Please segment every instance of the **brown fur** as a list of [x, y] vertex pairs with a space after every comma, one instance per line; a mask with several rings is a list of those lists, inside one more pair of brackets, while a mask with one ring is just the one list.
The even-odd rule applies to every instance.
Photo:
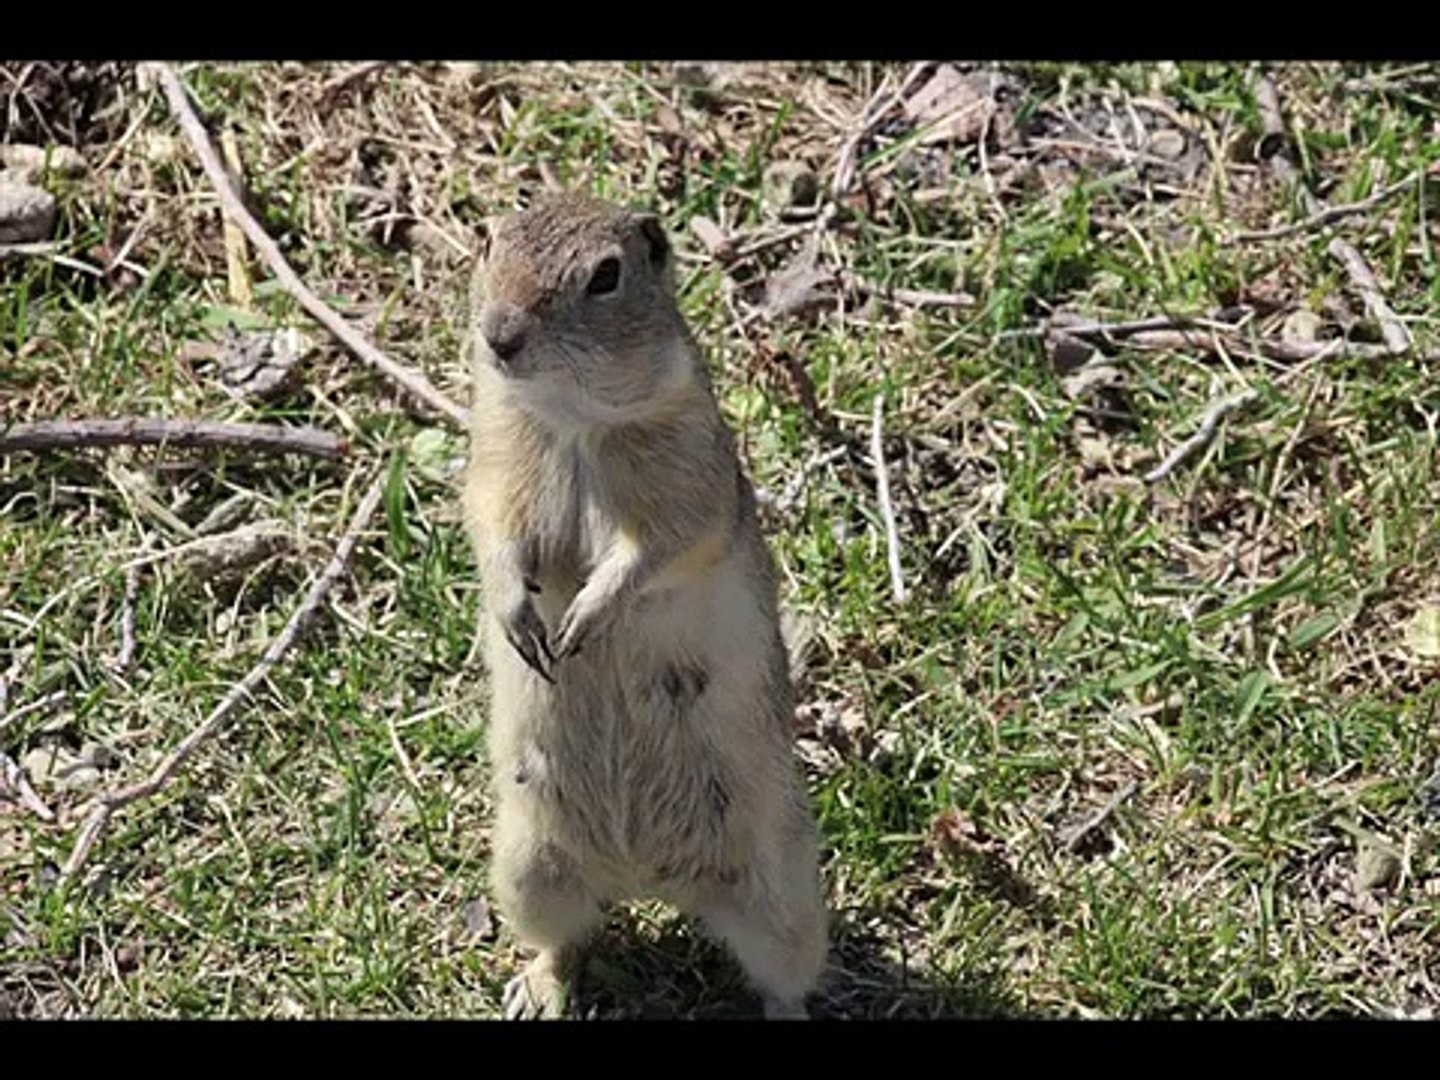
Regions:
[[[717, 407], [702, 358], [675, 306], [669, 248], [657, 221], [581, 195], [556, 196], [501, 223], [478, 277], [472, 445], [464, 508], [485, 584], [484, 646], [492, 684], [490, 750], [497, 804], [492, 874], [496, 898], [518, 936], [539, 951], [535, 962], [506, 988], [507, 1015], [555, 1015], [562, 1007], [575, 953], [608, 901], [655, 895], [699, 916], [732, 947], [766, 998], [767, 1015], [798, 1016], [826, 960], [826, 923], [812, 814], [792, 750], [792, 688], [779, 626], [773, 563], [757, 523], [753, 495]], [[619, 284], [601, 296], [586, 291], [600, 262], [619, 259]]]

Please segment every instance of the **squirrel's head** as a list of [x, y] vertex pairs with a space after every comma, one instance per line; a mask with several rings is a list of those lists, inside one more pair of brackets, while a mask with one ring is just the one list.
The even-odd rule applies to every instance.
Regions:
[[694, 362], [674, 299], [673, 256], [660, 219], [584, 195], [573, 193], [549, 196], [495, 224], [477, 274], [476, 361], [501, 372], [518, 398], [534, 411], [558, 422], [586, 427], [629, 422], [652, 414], [657, 402], [688, 381]]

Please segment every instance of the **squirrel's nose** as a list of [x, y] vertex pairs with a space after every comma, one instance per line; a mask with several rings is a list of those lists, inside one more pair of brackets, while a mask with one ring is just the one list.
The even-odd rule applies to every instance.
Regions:
[[508, 362], [521, 350], [525, 341], [525, 318], [522, 312], [508, 305], [495, 308], [487, 312], [484, 320], [483, 333], [489, 347], [501, 362]]

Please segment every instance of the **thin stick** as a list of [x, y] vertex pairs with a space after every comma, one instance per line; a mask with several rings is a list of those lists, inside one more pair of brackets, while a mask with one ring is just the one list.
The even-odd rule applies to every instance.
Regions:
[[1144, 475], [1143, 479], [1146, 484], [1155, 484], [1170, 474], [1176, 467], [1211, 441], [1222, 419], [1233, 411], [1257, 397], [1257, 391], [1250, 389], [1214, 402], [1204, 415], [1196, 432], [1176, 446], [1159, 465]]
[[330, 106], [340, 93], [354, 83], [359, 82], [386, 65], [387, 61], [373, 61], [355, 64], [338, 73], [322, 85], [316, 99], [320, 108], [324, 109]]
[[756, 496], [758, 501], [768, 506], [777, 513], [785, 513], [797, 502], [803, 493], [812, 474], [820, 469], [846, 455], [850, 452], [850, 447], [846, 445], [832, 448], [815, 454], [794, 473], [784, 489], [777, 495], [768, 489], [756, 488]]
[[0, 429], [0, 453], [130, 445], [171, 445], [183, 448], [203, 448], [224, 447], [269, 453], [296, 453], [330, 459], [340, 458], [348, 448], [345, 440], [315, 427], [291, 427], [269, 424], [230, 423], [167, 419], [129, 418], [112, 420], [50, 421], [14, 424]]
[[1287, 132], [1279, 101], [1279, 96], [1273, 82], [1268, 75], [1260, 75], [1255, 86], [1255, 98], [1262, 124], [1262, 137], [1257, 147], [1258, 156], [1263, 160], [1273, 158], [1283, 149], [1287, 141]]
[[49, 822], [54, 820], [55, 814], [33, 789], [24, 770], [6, 754], [0, 751], [0, 795], [13, 791], [18, 797], [21, 803], [43, 820]]
[[126, 582], [121, 621], [121, 643], [114, 661], [114, 673], [122, 676], [127, 673], [133, 661], [136, 650], [135, 623], [135, 615], [138, 598], [141, 568], [136, 564], [126, 568]]
[[423, 374], [394, 360], [378, 349], [344, 319], [310, 290], [289, 265], [275, 243], [244, 207], [215, 151], [203, 126], [188, 102], [183, 84], [169, 64], [156, 63], [153, 69], [164, 90], [171, 109], [202, 165], [225, 210], [240, 226], [254, 247], [281, 283], [314, 318], [324, 326], [356, 356], [433, 410], [463, 429], [466, 425], [467, 413], [433, 386]]
[[1388, 349], [1397, 355], [1407, 352], [1413, 345], [1408, 331], [1388, 305], [1378, 282], [1368, 266], [1355, 248], [1337, 237], [1331, 241], [1327, 248], [1330, 254], [1341, 262], [1352, 282], [1360, 293], [1369, 312], [1379, 325], [1382, 337]]
[[1322, 208], [1297, 222], [1256, 231], [1239, 232], [1227, 238], [1227, 244], [1280, 239], [1332, 224], [1347, 217], [1367, 211], [1415, 184], [1427, 174], [1426, 170], [1416, 170], [1402, 180], [1356, 202]]
[[161, 789], [180, 766], [235, 713], [250, 700], [271, 671], [296, 644], [324, 602], [330, 590], [346, 572], [355, 546], [378, 506], [385, 488], [386, 474], [382, 472], [370, 485], [325, 569], [314, 581], [280, 633], [270, 644], [254, 667], [230, 689], [201, 725], [184, 738], [160, 763], [146, 780], [123, 789], [102, 794], [81, 828], [75, 845], [61, 872], [62, 879], [71, 877], [83, 864], [114, 811], [137, 800], [148, 797]]
[[[1217, 333], [1204, 334], [1184, 331], [1147, 331], [1133, 334], [1127, 341], [1132, 347], [1147, 349], [1197, 349], [1212, 354], [1223, 347], [1230, 353], [1257, 355], [1282, 363], [1306, 362], [1321, 357], [1346, 357], [1365, 360], [1392, 357], [1396, 354], [1390, 345], [1334, 339], [1315, 341], [1260, 339], [1252, 342], [1240, 336]], [[1430, 362], [1439, 353], [1427, 353], [1420, 358]]]
[[976, 303], [974, 296], [961, 292], [941, 292], [882, 286], [851, 274], [843, 274], [842, 279], [844, 284], [854, 291], [884, 300], [920, 307], [930, 306], [943, 307], [972, 307]]
[[68, 691], [61, 689], [50, 693], [16, 708], [0, 719], [0, 733], [26, 716], [39, 711], [46, 710], [67, 700], [69, 695]]
[[1062, 841], [1062, 847], [1069, 853], [1073, 854], [1078, 851], [1085, 839], [1097, 830], [1117, 812], [1139, 789], [1139, 781], [1131, 780], [1119, 790], [1095, 813], [1070, 830]]
[[[253, 305], [253, 296], [245, 256], [245, 237], [231, 215], [222, 213], [222, 230], [226, 259], [228, 288], [231, 299], [240, 310], [249, 310]], [[233, 127], [227, 126], [221, 133], [221, 147], [232, 184], [239, 185], [242, 181], [243, 171], [237, 139]]]
[[[1389, 355], [1402, 355], [1410, 350], [1412, 343], [1408, 332], [1388, 304], [1365, 260], [1352, 245], [1336, 236], [1326, 248], [1332, 256], [1340, 260], [1350, 279], [1364, 298], [1367, 310], [1380, 326]], [[1290, 185], [1311, 217], [1325, 211], [1325, 204], [1309, 190], [1290, 161], [1282, 154], [1276, 153], [1268, 159], [1269, 167], [1276, 177]], [[1262, 112], [1272, 108], [1277, 115], [1279, 111], [1278, 95], [1268, 77], [1262, 77], [1257, 87], [1257, 103], [1264, 94], [1267, 104], [1262, 105]]]
[[877, 495], [880, 512], [884, 521], [887, 546], [887, 557], [892, 587], [892, 597], [897, 604], [906, 602], [907, 594], [899, 556], [899, 537], [890, 493], [888, 471], [883, 450], [883, 393], [877, 393], [874, 400], [871, 433], [871, 454], [876, 476]]

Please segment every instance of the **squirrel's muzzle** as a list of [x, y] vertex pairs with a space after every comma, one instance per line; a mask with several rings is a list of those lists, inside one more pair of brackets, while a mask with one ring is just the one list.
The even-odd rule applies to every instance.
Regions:
[[502, 365], [508, 365], [524, 346], [529, 319], [525, 312], [511, 304], [500, 302], [487, 307], [482, 317], [481, 331], [489, 348]]

